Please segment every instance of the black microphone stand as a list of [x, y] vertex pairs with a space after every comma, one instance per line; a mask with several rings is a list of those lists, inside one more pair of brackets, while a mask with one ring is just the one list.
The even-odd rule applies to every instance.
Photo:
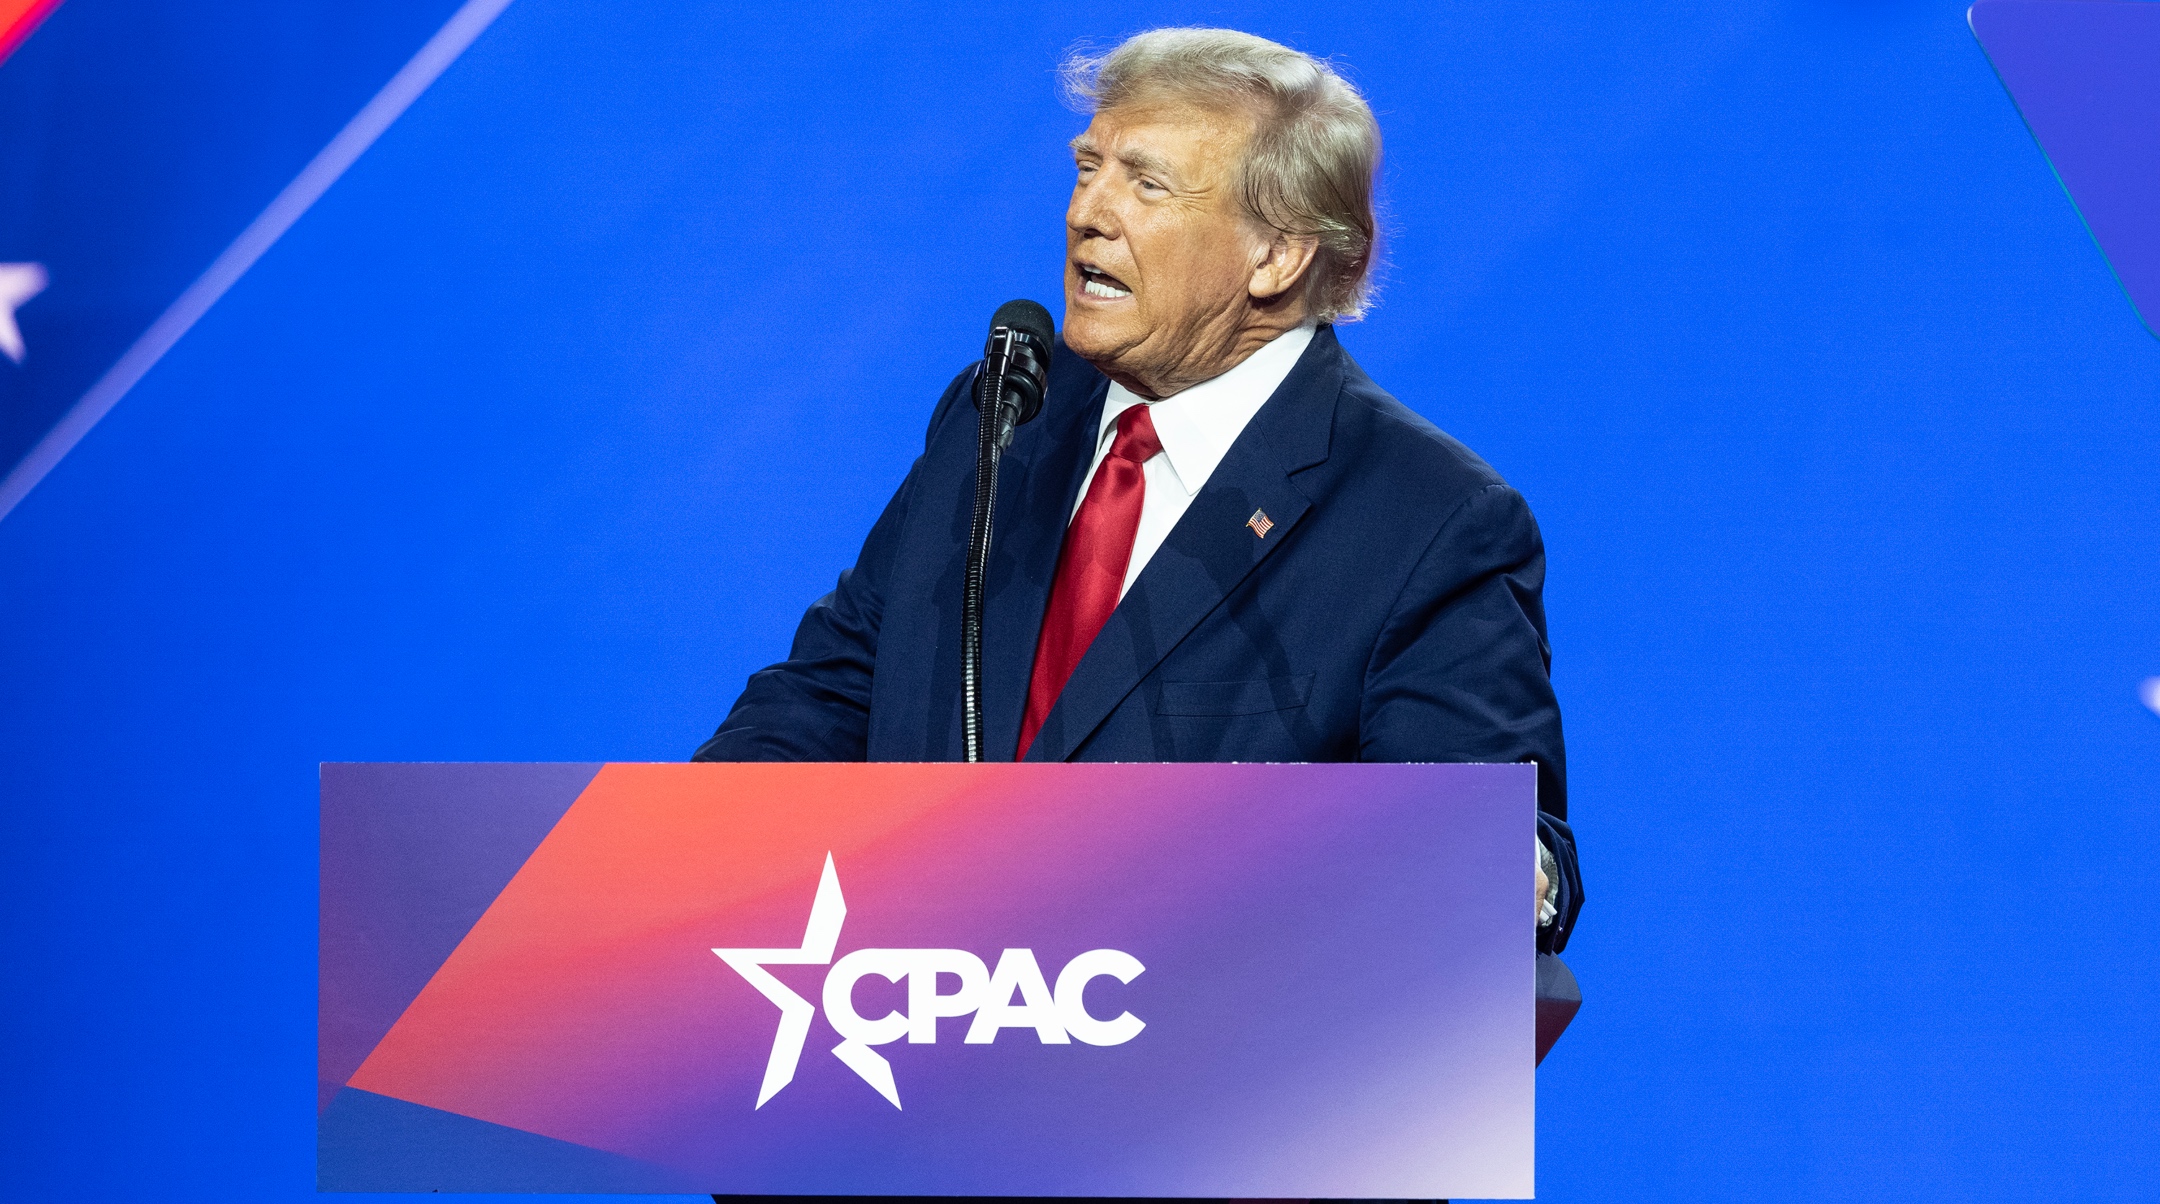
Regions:
[[1033, 419], [1042, 407], [1055, 331], [1050, 313], [1039, 304], [1022, 298], [1002, 305], [993, 317], [974, 397], [979, 413], [976, 486], [964, 578], [962, 608], [963, 718], [965, 760], [979, 763], [984, 756], [982, 673], [982, 634], [984, 602], [1000, 458], [1012, 440], [1015, 428]]
[[1013, 426], [1009, 407], [1005, 404], [1006, 376], [1010, 370], [1015, 332], [1008, 327], [993, 332], [991, 352], [986, 358], [979, 385], [979, 421], [975, 495], [964, 578], [962, 614], [963, 714], [965, 761], [983, 761], [983, 718], [981, 688], [981, 653], [984, 588], [990, 549], [998, 469], [1002, 451], [1011, 438]]

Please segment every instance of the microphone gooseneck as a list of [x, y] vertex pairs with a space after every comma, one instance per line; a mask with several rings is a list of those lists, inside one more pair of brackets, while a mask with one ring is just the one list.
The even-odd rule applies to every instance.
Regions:
[[1048, 311], [1036, 302], [1020, 298], [1001, 306], [993, 316], [982, 365], [976, 376], [973, 398], [979, 411], [976, 486], [964, 582], [962, 620], [964, 758], [971, 763], [983, 760], [983, 711], [981, 691], [981, 646], [985, 580], [990, 550], [999, 460], [1018, 426], [1036, 417], [1042, 406], [1055, 327]]

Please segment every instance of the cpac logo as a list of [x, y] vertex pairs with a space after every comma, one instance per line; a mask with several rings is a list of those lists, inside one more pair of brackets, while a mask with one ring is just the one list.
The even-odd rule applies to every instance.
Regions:
[[[859, 949], [832, 963], [846, 911], [832, 858], [828, 853], [800, 949], [715, 949], [711, 950], [781, 1010], [781, 1016], [756, 1106], [760, 1108], [793, 1079], [816, 1009], [764, 968], [769, 965], [831, 965], [823, 984], [822, 1001], [827, 1020], [844, 1039], [832, 1053], [898, 1109], [901, 1105], [890, 1063], [872, 1048], [906, 1037], [911, 1044], [935, 1043], [938, 1019], [974, 1015], [963, 1042], [989, 1045], [1004, 1028], [1033, 1028], [1040, 1043], [1109, 1046], [1132, 1040], [1146, 1025], [1128, 1011], [1110, 1020], [1099, 1020], [1084, 1009], [1083, 995], [1089, 980], [1107, 976], [1127, 984], [1145, 970], [1129, 953], [1102, 948], [1076, 955], [1059, 973], [1053, 990], [1030, 949], [1005, 949], [993, 971], [973, 953], [954, 949]], [[872, 1020], [857, 1014], [853, 1000], [854, 984], [870, 974], [907, 984], [907, 1009]], [[938, 992], [940, 974], [957, 976], [960, 988], [950, 995]]]

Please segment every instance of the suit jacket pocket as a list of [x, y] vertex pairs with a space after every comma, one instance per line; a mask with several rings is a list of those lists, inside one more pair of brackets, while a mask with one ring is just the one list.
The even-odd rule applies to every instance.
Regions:
[[1305, 707], [1316, 674], [1309, 673], [1259, 680], [1219, 682], [1163, 682], [1157, 713], [1163, 715], [1190, 716], [1232, 716], [1260, 714]]

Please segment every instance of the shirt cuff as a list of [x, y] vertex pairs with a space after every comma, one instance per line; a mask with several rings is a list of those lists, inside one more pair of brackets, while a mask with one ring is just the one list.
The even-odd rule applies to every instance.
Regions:
[[1541, 929], [1549, 927], [1558, 916], [1557, 901], [1560, 888], [1560, 877], [1556, 860], [1541, 839], [1535, 838], [1538, 867], [1546, 874], [1547, 885], [1544, 897], [1538, 903], [1537, 926]]

